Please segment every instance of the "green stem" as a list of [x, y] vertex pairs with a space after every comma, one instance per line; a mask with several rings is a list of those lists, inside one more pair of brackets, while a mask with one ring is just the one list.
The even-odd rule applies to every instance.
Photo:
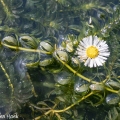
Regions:
[[41, 108], [31, 103], [29, 103], [29, 107], [32, 107], [37, 109], [38, 110], [50, 110], [52, 108]]
[[105, 77], [107, 78], [103, 80], [102, 83], [104, 83], [111, 77], [109, 75]]
[[[71, 105], [61, 110], [56, 110], [52, 109], [48, 111], [45, 113], [44, 114], [45, 116], [49, 114], [50, 113], [57, 113], [64, 112], [68, 110], [77, 104], [84, 100], [96, 92], [92, 92], [88, 94], [89, 95], [84, 96], [80, 99]], [[35, 118], [35, 120], [39, 120], [42, 116], [39, 116]]]
[[12, 95], [14, 91], [14, 88], [10, 78], [7, 72], [1, 62], [0, 61], [0, 66], [6, 77], [9, 83], [9, 86], [11, 87]]
[[[84, 96], [73, 104], [61, 110], [53, 110], [54, 113], [58, 113], [67, 111], [68, 110], [74, 106], [87, 98], [93, 94], [95, 92], [90, 92], [88, 95]], [[47, 114], [46, 112], [45, 115]]]
[[99, 83], [94, 81], [93, 81], [90, 79], [82, 75], [76, 71], [63, 61], [56, 55], [56, 52], [55, 54], [56, 58], [63, 64], [72, 72], [76, 75], [85, 80], [89, 82], [95, 83]]
[[114, 90], [107, 87], [105, 87], [106, 90], [111, 92], [114, 93], [118, 94], [119, 91]]
[[[93, 91], [88, 94], [89, 95], [84, 96], [80, 99], [74, 103], [67, 107], [61, 110], [56, 110], [52, 109], [46, 112], [44, 115], [47, 115], [51, 113], [51, 112], [54, 113], [59, 113], [64, 112], [70, 109], [77, 104], [89, 97], [95, 93], [94, 91]], [[107, 87], [104, 88], [109, 91], [114, 93], [118, 93], [118, 91], [113, 90]], [[40, 116], [39, 116], [34, 119], [37, 120], [38, 120], [42, 117]]]
[[51, 54], [51, 52], [47, 52], [42, 50], [36, 49], [23, 48], [21, 47], [13, 46], [2, 43], [0, 44], [2, 45], [9, 48], [13, 49], [18, 50], [29, 52], [35, 52], [47, 54]]
[[5, 3], [4, 0], [0, 0], [1, 3], [3, 7], [6, 14], [10, 14], [8, 7]]

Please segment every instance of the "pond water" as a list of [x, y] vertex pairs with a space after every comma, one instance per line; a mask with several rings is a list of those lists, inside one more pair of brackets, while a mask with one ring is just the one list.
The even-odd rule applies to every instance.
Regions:
[[5, 120], [9, 119], [14, 120], [84, 120], [119, 120], [120, 116], [120, 63], [120, 36], [119, 38], [120, 30], [120, 0], [44, 0], [0, 0], [0, 74], [0, 120]]

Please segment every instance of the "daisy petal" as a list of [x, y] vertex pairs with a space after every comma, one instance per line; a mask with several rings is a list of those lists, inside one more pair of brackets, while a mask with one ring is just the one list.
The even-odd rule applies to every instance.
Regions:
[[97, 66], [95, 59], [93, 59], [94, 68], [95, 67]]
[[87, 66], [90, 62], [90, 58], [88, 58], [85, 63], [84, 65]]
[[89, 39], [89, 45], [92, 46], [92, 36], [90, 36]]
[[92, 68], [94, 63], [92, 62], [94, 62], [92, 58], [90, 61], [90, 63], [89, 67]]
[[100, 52], [99, 55], [102, 56], [109, 56], [111, 54], [108, 52]]
[[102, 64], [99, 60], [99, 58], [95, 58], [95, 59], [97, 66], [102, 66]]

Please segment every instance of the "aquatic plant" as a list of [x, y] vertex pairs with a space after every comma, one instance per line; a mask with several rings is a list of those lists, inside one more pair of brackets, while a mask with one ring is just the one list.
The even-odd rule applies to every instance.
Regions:
[[[100, 0], [85, 0], [87, 1], [79, 0], [24, 0], [0, 0], [0, 58], [0, 97], [1, 95], [0, 104], [0, 114], [11, 114], [17, 112], [20, 119], [51, 120], [92, 120], [115, 120], [119, 119], [120, 113], [119, 104], [120, 106], [120, 73], [119, 69], [120, 55], [119, 51], [120, 49], [120, 39], [119, 35], [120, 17], [119, 13], [120, 11], [120, 1], [116, 0], [114, 2], [110, 0], [106, 1]], [[94, 112], [93, 116], [90, 115]]]

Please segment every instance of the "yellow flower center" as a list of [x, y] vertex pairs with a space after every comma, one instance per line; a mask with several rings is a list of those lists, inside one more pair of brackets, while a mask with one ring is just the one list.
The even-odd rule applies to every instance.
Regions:
[[87, 48], [86, 52], [88, 57], [93, 58], [97, 57], [99, 53], [98, 49], [96, 48], [97, 47], [91, 46]]

